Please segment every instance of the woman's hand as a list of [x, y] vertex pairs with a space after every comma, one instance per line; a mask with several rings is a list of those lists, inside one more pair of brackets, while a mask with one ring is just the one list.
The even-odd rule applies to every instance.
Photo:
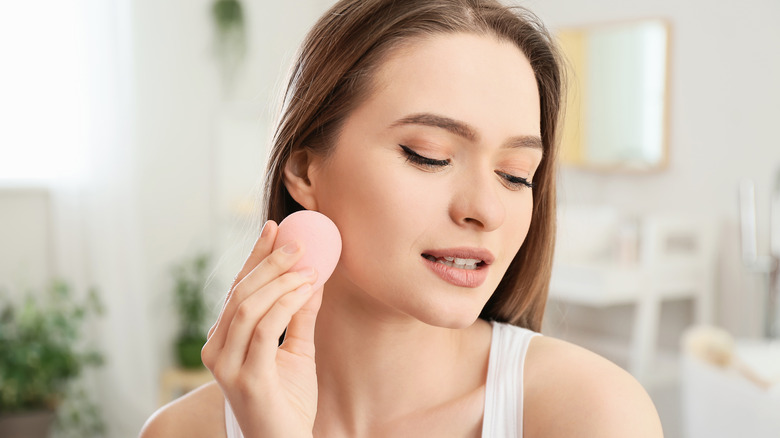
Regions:
[[[314, 327], [322, 296], [322, 287], [312, 291], [311, 285], [316, 279], [316, 272], [287, 272], [302, 256], [304, 249], [293, 243], [272, 251], [278, 228], [275, 222], [269, 220], [264, 227], [260, 237], [232, 286], [218, 320], [209, 332], [208, 340], [202, 350], [202, 361], [212, 373], [231, 406], [246, 438], [261, 437], [311, 437], [317, 406], [317, 385], [314, 355]], [[284, 343], [278, 347], [278, 340], [287, 327]]]

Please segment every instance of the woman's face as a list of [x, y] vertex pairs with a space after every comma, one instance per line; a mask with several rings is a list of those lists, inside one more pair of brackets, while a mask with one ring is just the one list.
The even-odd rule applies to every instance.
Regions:
[[342, 233], [343, 249], [339, 265], [326, 287], [326, 294], [346, 294], [363, 302], [361, 308], [387, 316], [412, 317], [432, 325], [461, 328], [472, 324], [499, 283], [526, 236], [532, 216], [532, 189], [528, 187], [542, 158], [539, 100], [535, 76], [528, 61], [515, 45], [492, 37], [467, 34], [433, 36], [392, 53], [374, 77], [375, 90], [346, 120], [334, 149], [326, 159], [315, 159], [308, 171], [315, 208], [333, 219]]

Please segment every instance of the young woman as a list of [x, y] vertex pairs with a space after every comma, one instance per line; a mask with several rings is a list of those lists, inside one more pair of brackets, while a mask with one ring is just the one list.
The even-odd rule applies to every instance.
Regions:
[[[539, 335], [554, 247], [556, 138], [561, 101], [561, 67], [552, 42], [541, 23], [529, 12], [490, 0], [341, 0], [319, 20], [304, 41], [290, 80], [271, 155], [265, 203], [267, 223], [229, 293], [219, 319], [212, 328], [201, 356], [217, 380], [160, 409], [146, 424], [142, 437], [626, 437], [659, 437], [663, 435], [655, 409], [641, 386], [618, 366], [574, 345]], [[317, 272], [287, 272], [307, 249], [294, 244], [272, 251], [279, 220], [300, 209], [316, 210], [332, 218], [342, 234], [343, 248], [338, 267], [322, 289], [311, 289]]]

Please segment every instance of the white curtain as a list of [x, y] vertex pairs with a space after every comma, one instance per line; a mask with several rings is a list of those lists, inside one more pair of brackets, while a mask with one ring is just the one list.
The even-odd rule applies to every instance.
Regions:
[[[151, 354], [154, 338], [148, 315], [151, 309], [151, 289], [146, 285], [140, 233], [137, 182], [140, 178], [133, 124], [134, 106], [131, 5], [130, 0], [81, 0], [86, 6], [88, 39], [91, 56], [89, 66], [94, 75], [90, 80], [91, 111], [90, 176], [83, 188], [86, 202], [82, 211], [86, 220], [85, 245], [90, 277], [98, 285], [107, 309], [102, 335], [102, 347], [107, 359], [106, 366], [99, 375], [100, 396], [110, 436], [125, 437], [137, 435], [139, 426], [156, 404], [156, 364]], [[59, 259], [64, 260], [69, 255], [60, 253]]]
[[133, 116], [134, 112], [131, 0], [28, 0], [0, 5], [0, 46], [10, 61], [1, 81], [5, 102], [0, 108], [5, 131], [0, 139], [3, 149], [0, 172], [4, 180], [48, 186], [51, 194], [52, 206], [53, 274], [70, 282], [78, 292], [97, 286], [106, 311], [92, 334], [105, 355], [106, 365], [86, 377], [104, 414], [110, 437], [137, 436], [140, 426], [156, 405], [156, 365], [153, 359], [153, 328], [149, 326], [150, 299], [144, 269], [137, 204], [136, 182], [139, 177], [134, 144]]

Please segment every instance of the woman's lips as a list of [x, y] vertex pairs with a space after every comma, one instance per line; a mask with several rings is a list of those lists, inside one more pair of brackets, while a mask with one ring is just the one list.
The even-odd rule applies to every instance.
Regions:
[[462, 287], [474, 288], [480, 286], [486, 279], [488, 274], [489, 264], [482, 262], [477, 264], [475, 269], [467, 269], [448, 266], [439, 262], [431, 260], [423, 255], [421, 259], [429, 268], [441, 278], [451, 284]]

